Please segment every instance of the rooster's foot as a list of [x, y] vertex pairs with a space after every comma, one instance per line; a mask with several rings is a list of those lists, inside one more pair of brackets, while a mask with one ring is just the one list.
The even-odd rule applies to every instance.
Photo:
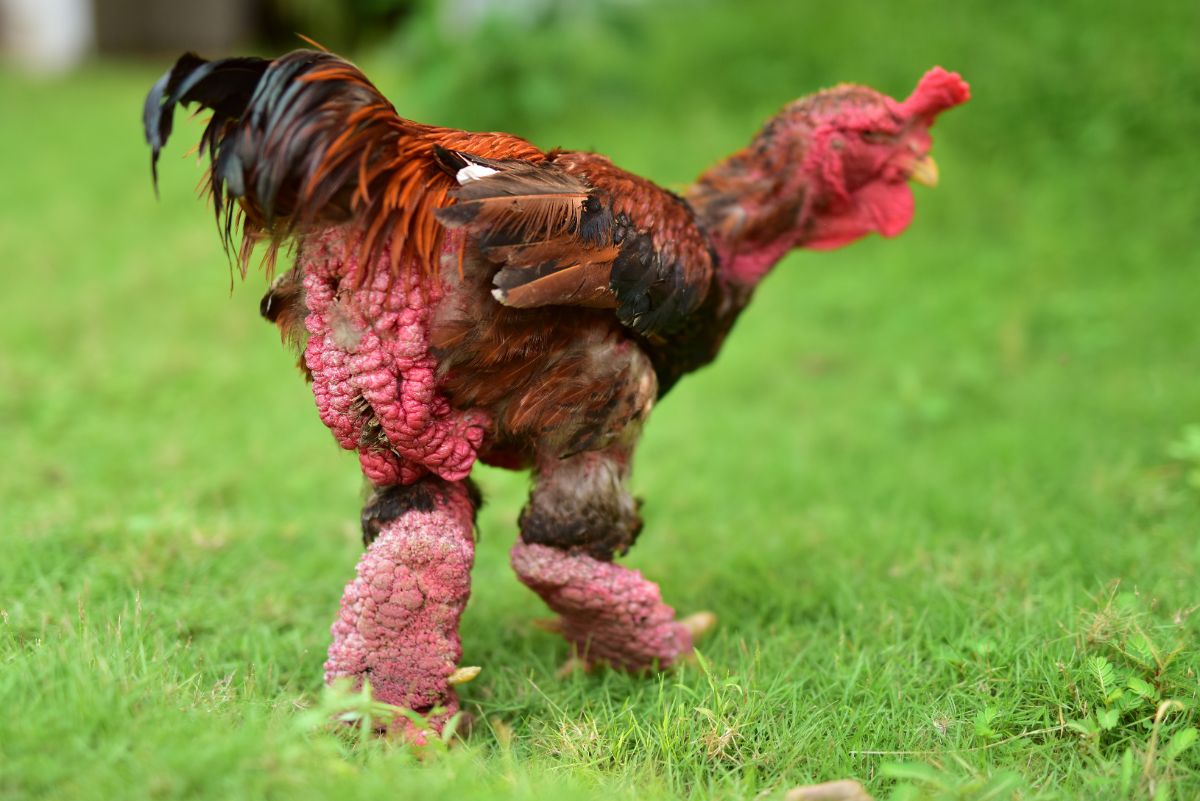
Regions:
[[545, 545], [518, 541], [511, 553], [512, 564], [522, 582], [535, 591], [559, 616], [554, 622], [539, 625], [561, 633], [573, 647], [575, 656], [588, 666], [603, 664], [633, 672], [668, 667], [692, 653], [693, 633], [710, 629], [716, 618], [709, 613], [700, 613], [680, 621], [675, 620], [673, 609], [662, 603], [658, 587], [635, 571], [581, 552], [565, 550]]

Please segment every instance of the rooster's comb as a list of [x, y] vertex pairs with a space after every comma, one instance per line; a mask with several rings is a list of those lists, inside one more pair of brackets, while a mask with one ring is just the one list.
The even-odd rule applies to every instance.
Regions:
[[905, 116], [924, 118], [930, 125], [937, 115], [948, 109], [961, 104], [970, 99], [970, 87], [957, 72], [949, 72], [938, 65], [925, 73], [912, 93], [898, 105]]

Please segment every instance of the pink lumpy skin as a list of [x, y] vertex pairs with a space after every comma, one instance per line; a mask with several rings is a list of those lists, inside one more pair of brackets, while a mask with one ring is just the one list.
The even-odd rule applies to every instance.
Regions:
[[[443, 711], [428, 718], [436, 731], [459, 709], [457, 697], [447, 681], [462, 657], [458, 623], [468, 600], [474, 551], [472, 507], [463, 484], [442, 483], [436, 490], [433, 511], [412, 510], [384, 525], [357, 565], [357, 577], [346, 586], [338, 616], [332, 627], [333, 639], [324, 668], [327, 684], [341, 677], [352, 677], [357, 688], [368, 678], [376, 699], [426, 715], [439, 706]], [[401, 715], [392, 722], [391, 729], [415, 743], [423, 743], [426, 735]]]
[[536, 592], [551, 609], [560, 615], [563, 635], [589, 665], [604, 664], [624, 670], [639, 671], [669, 666], [693, 651], [691, 633], [675, 619], [674, 610], [663, 603], [659, 588], [636, 571], [580, 553], [574, 553], [543, 545], [518, 542], [511, 551], [511, 563], [521, 581]]
[[[431, 310], [441, 296], [437, 282], [423, 280], [415, 268], [394, 276], [386, 264], [377, 265], [373, 277], [358, 286], [357, 250], [347, 244], [341, 231], [334, 229], [307, 240], [299, 259], [309, 312], [304, 323], [310, 335], [303, 359], [312, 375], [312, 389], [320, 417], [343, 448], [358, 451], [362, 472], [375, 485], [410, 484], [430, 473], [453, 482], [468, 477], [491, 421], [482, 410], [454, 411], [437, 386], [437, 363], [429, 348]], [[457, 238], [448, 237], [447, 249], [462, 247]]]

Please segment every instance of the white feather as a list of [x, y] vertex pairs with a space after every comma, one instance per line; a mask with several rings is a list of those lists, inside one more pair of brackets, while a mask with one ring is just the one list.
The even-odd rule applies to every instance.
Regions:
[[471, 181], [481, 179], [497, 173], [497, 170], [485, 166], [471, 163], [460, 169], [456, 174], [456, 180], [461, 185]]

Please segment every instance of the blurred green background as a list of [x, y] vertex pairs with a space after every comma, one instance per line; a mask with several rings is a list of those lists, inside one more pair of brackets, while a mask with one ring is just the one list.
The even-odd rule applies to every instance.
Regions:
[[[0, 77], [0, 435], [4, 456], [0, 477], [0, 798], [434, 797], [781, 798], [791, 785], [855, 776], [879, 798], [1198, 798], [1200, 556], [1200, 5], [1061, 2], [632, 2], [410, 3], [293, 1], [247, 5], [219, 36], [186, 19], [202, 4], [127, 4], [95, 25], [99, 51], [70, 70], [45, 75], [11, 44]], [[300, 712], [338, 704], [321, 693], [320, 666], [340, 588], [354, 570], [361, 489], [353, 457], [337, 452], [275, 332], [256, 317], [262, 277], [232, 282], [209, 213], [191, 191], [203, 172], [184, 152], [200, 126], [186, 124], [164, 157], [161, 200], [154, 199], [139, 118], [143, 94], [189, 38], [208, 55], [288, 50], [295, 30], [354, 57], [407, 117], [446, 125], [514, 131], [540, 145], [593, 149], [676, 190], [743, 143], [787, 100], [843, 80], [903, 96], [934, 63], [962, 72], [975, 96], [933, 129], [942, 186], [920, 191], [910, 231], [827, 254], [793, 254], [768, 279], [716, 365], [680, 384], [656, 411], [637, 459], [636, 488], [646, 499], [647, 532], [630, 557], [681, 610], [714, 609], [723, 620], [700, 665], [657, 679], [603, 674], [554, 679], [564, 646], [526, 623], [544, 610], [509, 574], [506, 561], [527, 479], [481, 470], [486, 495], [474, 597], [464, 622], [465, 662], [485, 667], [463, 698], [480, 722], [459, 748], [418, 762], [402, 748], [327, 729]]]

